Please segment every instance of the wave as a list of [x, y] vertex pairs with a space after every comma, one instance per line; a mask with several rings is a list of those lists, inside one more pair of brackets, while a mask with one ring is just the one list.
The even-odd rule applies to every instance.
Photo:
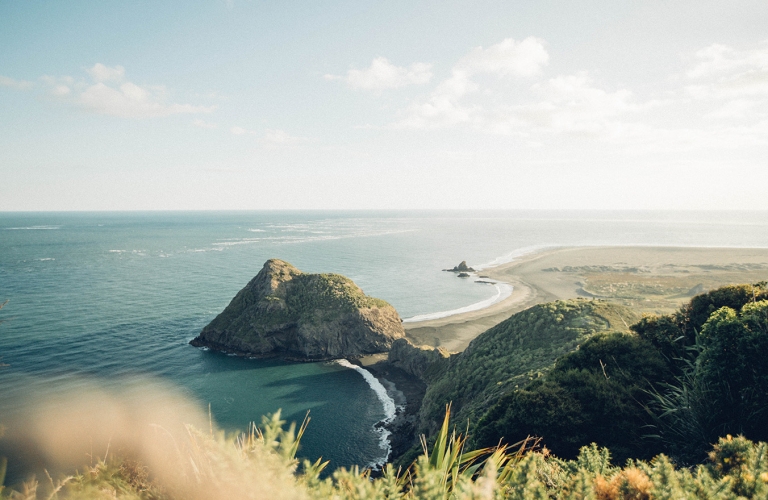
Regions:
[[556, 248], [558, 247], [555, 245], [534, 245], [526, 247], [520, 248], [496, 258], [488, 262], [477, 265], [471, 265], [471, 267], [478, 271], [484, 270], [495, 267], [512, 262], [524, 256], [544, 250]]
[[411, 232], [414, 230], [393, 230], [391, 231], [367, 231], [352, 233], [331, 235], [324, 232], [304, 231], [300, 231], [310, 234], [314, 234], [317, 236], [270, 236], [258, 238], [225, 239], [216, 242], [212, 244], [220, 248], [241, 245], [264, 243], [272, 243], [287, 244], [334, 240], [381, 236]]
[[381, 468], [386, 462], [391, 452], [391, 446], [389, 440], [391, 432], [384, 427], [393, 421], [396, 415], [397, 407], [393, 398], [389, 396], [385, 387], [370, 372], [359, 366], [355, 365], [344, 359], [340, 359], [334, 361], [341, 366], [352, 369], [361, 374], [382, 404], [385, 417], [373, 427], [375, 432], [379, 434], [380, 447], [385, 450], [385, 454], [381, 458], [370, 463], [367, 467], [376, 468]]
[[14, 227], [2, 228], [8, 230], [57, 230], [61, 228], [61, 226], [45, 225], [41, 225], [37, 226]]
[[445, 311], [417, 315], [409, 318], [403, 319], [403, 323], [417, 322], [444, 318], [455, 315], [484, 309], [504, 300], [512, 295], [513, 286], [507, 283], [496, 283], [492, 286], [496, 287], [497, 293], [493, 297], [461, 308]]

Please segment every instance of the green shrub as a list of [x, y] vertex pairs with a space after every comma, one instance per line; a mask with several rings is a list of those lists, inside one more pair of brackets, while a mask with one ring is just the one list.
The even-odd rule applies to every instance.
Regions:
[[658, 352], [646, 341], [636, 336], [622, 333], [599, 334], [587, 340], [578, 350], [563, 357], [543, 379], [502, 397], [481, 419], [477, 427], [477, 443], [487, 446], [502, 439], [508, 442], [518, 441], [529, 435], [541, 437], [544, 444], [557, 455], [570, 458], [575, 457], [581, 447], [593, 442], [610, 447], [619, 459], [636, 458], [649, 458], [660, 451], [658, 444], [643, 439], [646, 414], [643, 405], [650, 397], [646, 390], [669, 378], [666, 364]]
[[477, 337], [463, 353], [451, 357], [438, 373], [432, 374], [428, 381], [428, 389], [421, 408], [421, 431], [430, 434], [439, 426], [445, 405], [452, 401], [458, 421], [465, 425], [468, 420], [473, 424], [503, 395], [524, 387], [532, 380], [542, 377], [557, 359], [573, 351], [591, 336], [599, 332], [624, 329], [636, 316], [626, 308], [596, 300], [575, 299], [538, 305], [514, 315]]

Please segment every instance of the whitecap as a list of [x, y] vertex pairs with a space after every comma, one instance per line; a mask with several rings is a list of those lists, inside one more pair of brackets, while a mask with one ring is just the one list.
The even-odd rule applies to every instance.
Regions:
[[[288, 244], [335, 240], [366, 237], [381, 236], [404, 233], [414, 231], [412, 230], [394, 230], [390, 231], [364, 231], [352, 233], [334, 235], [322, 234], [315, 236], [294, 235], [270, 236], [258, 238], [222, 239], [213, 244], [227, 247], [239, 245], [244, 245], [258, 243], [288, 243]], [[312, 234], [312, 231], [302, 231], [295, 231], [298, 232]]]

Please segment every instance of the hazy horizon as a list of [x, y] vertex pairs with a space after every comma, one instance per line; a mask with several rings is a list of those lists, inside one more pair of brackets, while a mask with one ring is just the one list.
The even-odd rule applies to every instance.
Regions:
[[593, 2], [332, 2], [317, 4], [225, 0], [163, 3], [96, 4], [80, 1], [57, 4], [0, 2], [0, 212], [77, 211], [356, 210], [768, 210], [768, 168], [768, 4], [760, 1]]

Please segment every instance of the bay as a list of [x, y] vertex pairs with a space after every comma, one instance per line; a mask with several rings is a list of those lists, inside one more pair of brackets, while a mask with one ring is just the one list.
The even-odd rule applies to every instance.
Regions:
[[373, 426], [385, 416], [381, 402], [358, 372], [333, 363], [289, 363], [281, 361], [241, 359], [193, 348], [187, 344], [259, 270], [266, 259], [280, 258], [307, 272], [336, 272], [350, 277], [368, 294], [390, 301], [404, 318], [459, 309], [488, 299], [495, 292], [441, 271], [465, 260], [472, 266], [497, 265], [541, 248], [575, 245], [628, 245], [768, 247], [768, 215], [764, 212], [678, 212], [532, 211], [326, 212], [296, 212], [0, 213], [0, 301], [10, 300], [0, 314], [0, 362], [10, 365], [0, 369], [0, 423], [57, 385], [85, 378], [119, 386], [129, 377], [148, 376], [172, 383], [206, 410], [209, 405], [216, 424], [227, 430], [244, 429], [263, 415], [281, 408], [286, 419], [300, 422], [309, 409], [313, 418], [299, 454], [312, 459], [322, 456], [331, 460], [331, 467], [372, 464], [386, 452]]

